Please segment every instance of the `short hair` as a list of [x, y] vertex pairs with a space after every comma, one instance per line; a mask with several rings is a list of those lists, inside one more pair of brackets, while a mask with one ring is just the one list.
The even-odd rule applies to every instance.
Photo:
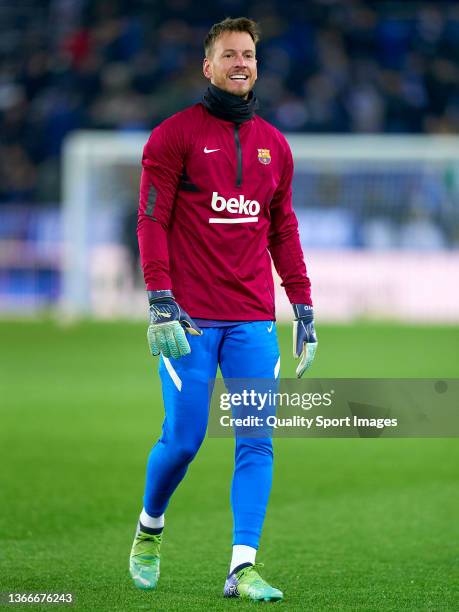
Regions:
[[213, 25], [205, 38], [204, 45], [205, 56], [209, 57], [213, 50], [214, 43], [219, 36], [226, 32], [245, 32], [250, 35], [255, 45], [256, 45], [260, 38], [260, 32], [258, 24], [254, 21], [245, 17], [231, 18], [227, 17], [222, 21]]

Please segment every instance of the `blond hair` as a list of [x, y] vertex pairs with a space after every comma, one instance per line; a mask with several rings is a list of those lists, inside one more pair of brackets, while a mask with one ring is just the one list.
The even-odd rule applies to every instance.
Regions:
[[213, 51], [213, 47], [216, 40], [220, 35], [226, 32], [245, 32], [250, 35], [255, 45], [256, 45], [260, 38], [260, 32], [258, 24], [254, 21], [246, 17], [232, 18], [227, 17], [222, 21], [213, 25], [205, 38], [204, 45], [205, 56], [210, 57]]

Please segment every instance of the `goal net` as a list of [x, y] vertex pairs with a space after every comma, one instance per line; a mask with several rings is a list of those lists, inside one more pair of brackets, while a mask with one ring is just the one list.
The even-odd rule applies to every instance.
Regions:
[[[291, 135], [289, 139], [295, 162], [293, 197], [305, 258], [313, 285], [314, 304], [322, 320], [348, 320], [361, 317], [379, 319], [459, 321], [459, 291], [456, 279], [459, 262], [459, 138], [418, 136], [325, 136]], [[136, 239], [136, 215], [142, 149], [148, 137], [147, 133], [76, 132], [66, 141], [63, 162], [63, 211], [65, 255], [64, 260], [61, 310], [66, 316], [129, 317], [145, 316], [146, 302], [140, 271]], [[279, 319], [291, 317], [291, 310], [283, 291], [277, 287], [277, 311]]]

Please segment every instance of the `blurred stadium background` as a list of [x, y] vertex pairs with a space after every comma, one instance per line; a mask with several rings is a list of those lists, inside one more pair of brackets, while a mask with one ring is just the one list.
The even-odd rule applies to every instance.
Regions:
[[[262, 105], [259, 113], [289, 135], [296, 159], [294, 198], [305, 253], [315, 288], [316, 307], [323, 320], [347, 320], [357, 317], [389, 317], [404, 320], [459, 320], [458, 283], [451, 282], [458, 265], [459, 225], [459, 142], [453, 135], [459, 132], [459, 5], [455, 2], [376, 2], [320, 0], [309, 2], [243, 2], [236, 0], [200, 3], [199, 11], [190, 0], [112, 2], [75, 0], [31, 1], [17, 3], [1, 2], [0, 156], [0, 313], [27, 314], [64, 307], [67, 312], [105, 316], [144, 314], [138, 270], [135, 222], [141, 150], [150, 130], [165, 117], [199, 100], [206, 85], [201, 73], [202, 40], [211, 23], [224, 15], [245, 13], [260, 21], [263, 37], [259, 47], [260, 78], [256, 89]], [[287, 313], [282, 295], [278, 312]]]
[[[75, 591], [80, 610], [152, 609], [151, 594], [136, 593], [127, 578], [127, 556], [140, 503], [146, 455], [159, 432], [162, 415], [159, 381], [145, 342], [146, 301], [140, 275], [135, 230], [141, 150], [150, 130], [167, 116], [199, 100], [206, 86], [200, 71], [203, 39], [213, 21], [244, 14], [260, 21], [263, 37], [258, 53], [260, 114], [288, 135], [295, 156], [294, 203], [313, 287], [320, 345], [312, 377], [459, 377], [459, 6], [457, 2], [326, 0], [245, 2], [238, 0], [190, 1], [0, 0], [0, 457], [3, 468], [0, 473], [0, 591]], [[286, 589], [289, 610], [459, 610], [457, 574], [458, 440], [277, 440], [276, 477], [260, 558], [267, 562], [267, 576]], [[157, 610], [228, 609], [220, 597], [232, 526], [227, 495], [232, 467], [232, 440], [208, 439], [169, 509], [163, 583], [154, 600]], [[283, 377], [295, 375], [290, 351], [290, 309], [281, 290], [277, 292]]]

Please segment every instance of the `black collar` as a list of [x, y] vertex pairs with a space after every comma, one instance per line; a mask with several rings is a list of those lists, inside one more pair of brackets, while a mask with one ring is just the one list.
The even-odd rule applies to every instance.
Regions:
[[247, 99], [229, 93], [219, 88], [211, 83], [203, 97], [202, 103], [210, 113], [219, 118], [239, 124], [241, 124], [251, 119], [258, 107], [258, 102], [253, 92], [250, 92]]

